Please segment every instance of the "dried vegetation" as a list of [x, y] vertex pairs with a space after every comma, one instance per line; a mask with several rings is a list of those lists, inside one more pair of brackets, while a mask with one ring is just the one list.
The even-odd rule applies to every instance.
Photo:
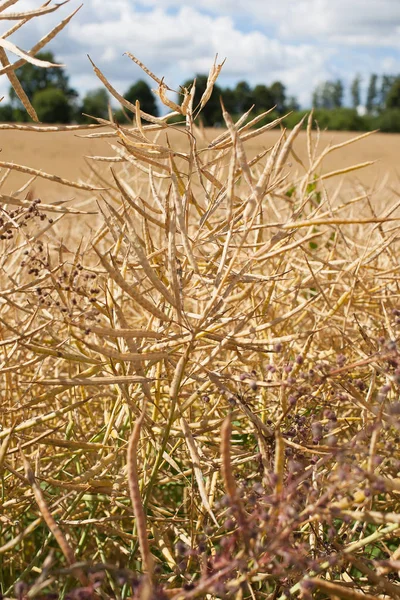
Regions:
[[[94, 192], [101, 224], [71, 250], [61, 231], [65, 214], [84, 212], [34, 198], [30, 180], [12, 196], [1, 196], [0, 355], [2, 426], [0, 433], [1, 505], [1, 584], [3, 594], [25, 598], [60, 593], [69, 597], [166, 598], [341, 598], [346, 599], [399, 598], [400, 461], [398, 456], [400, 360], [398, 345], [399, 308], [397, 204], [378, 210], [368, 193], [327, 192], [325, 180], [366, 165], [351, 166], [343, 172], [321, 174], [322, 159], [341, 145], [318, 151], [318, 137], [311, 133], [312, 114], [308, 122], [308, 165], [299, 164], [296, 173], [288, 165], [299, 127], [282, 133], [279, 143], [248, 159], [245, 141], [262, 133], [248, 114], [235, 124], [225, 112], [226, 129], [210, 142], [193, 120], [207, 99], [221, 66], [213, 65], [201, 107], [192, 107], [193, 90], [183, 90], [180, 106], [168, 100], [166, 83], [145, 69], [156, 81], [160, 99], [172, 112], [162, 118], [153, 118], [122, 98], [94, 64], [95, 72], [115, 98], [136, 115], [130, 128], [99, 120], [108, 128], [85, 135], [109, 137], [113, 157], [90, 157], [92, 179], [84, 183], [59, 182]], [[182, 117], [181, 143], [173, 148], [168, 135], [171, 115]], [[3, 70], [18, 89], [12, 70], [3, 56]], [[21, 57], [28, 61], [43, 46], [39, 44]], [[3, 164], [2, 182], [13, 167]], [[50, 10], [48, 3], [28, 18]], [[25, 169], [29, 176], [51, 176]], [[16, 2], [2, 3], [0, 11]]]

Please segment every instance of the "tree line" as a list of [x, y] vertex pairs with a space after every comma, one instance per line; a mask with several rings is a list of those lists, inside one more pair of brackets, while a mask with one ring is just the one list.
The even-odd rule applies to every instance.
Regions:
[[[358, 74], [351, 83], [350, 88], [351, 103], [353, 108], [357, 109], [362, 106], [368, 114], [376, 114], [385, 110], [400, 109], [400, 76], [383, 74], [380, 78], [377, 74], [371, 74], [366, 91], [365, 97], [362, 99], [361, 86], [362, 80]], [[342, 108], [345, 89], [342, 80], [338, 79], [334, 81], [326, 81], [322, 83], [313, 91], [312, 102], [314, 108], [334, 109]]]
[[[45, 123], [93, 123], [92, 115], [104, 119], [108, 117], [109, 95], [103, 87], [90, 91], [80, 100], [78, 92], [70, 86], [69, 77], [64, 69], [59, 67], [54, 67], [43, 69], [27, 63], [15, 71], [24, 90], [35, 109], [37, 113], [39, 120]], [[127, 89], [123, 96], [134, 104], [137, 97], [150, 113], [157, 116], [158, 110], [155, 97], [147, 83], [143, 81], [139, 81]], [[13, 88], [10, 88], [10, 103], [0, 103], [0, 121], [25, 122], [30, 120]], [[39, 52], [37, 58], [55, 63], [55, 58], [52, 52]], [[126, 114], [121, 110], [113, 111], [120, 120], [126, 119]]]
[[[371, 74], [363, 98], [361, 77], [357, 75], [352, 81], [348, 91], [351, 99], [351, 106], [345, 106], [344, 100], [346, 89], [341, 79], [326, 81], [318, 85], [311, 95], [315, 118], [320, 128], [350, 130], [363, 130], [380, 129], [384, 131], [400, 132], [400, 76]], [[81, 100], [77, 91], [70, 86], [69, 78], [65, 70], [57, 67], [42, 69], [28, 63], [16, 71], [25, 92], [32, 103], [41, 121], [47, 123], [93, 123], [91, 116], [107, 119], [110, 97], [104, 88], [90, 90]], [[245, 81], [240, 81], [233, 87], [222, 87], [216, 84], [210, 99], [200, 114], [205, 127], [223, 124], [221, 98], [226, 109], [235, 119], [253, 107], [254, 114], [271, 111], [258, 125], [262, 125], [290, 112], [283, 123], [288, 127], [293, 127], [307, 111], [302, 111], [296, 98], [288, 95], [285, 86], [278, 80], [269, 85], [259, 84], [252, 87]], [[156, 98], [146, 82], [140, 79], [125, 91], [124, 97], [133, 104], [138, 99], [143, 111], [155, 116], [159, 114]], [[0, 121], [25, 121], [29, 120], [15, 92], [11, 88], [9, 104], [0, 103]], [[194, 106], [198, 105], [207, 84], [207, 76], [199, 73], [196, 77], [196, 87]], [[112, 109], [114, 119], [123, 124], [133, 116], [123, 109]], [[55, 63], [53, 52], [41, 52], [36, 57]], [[181, 85], [188, 88], [193, 84], [191, 79]]]

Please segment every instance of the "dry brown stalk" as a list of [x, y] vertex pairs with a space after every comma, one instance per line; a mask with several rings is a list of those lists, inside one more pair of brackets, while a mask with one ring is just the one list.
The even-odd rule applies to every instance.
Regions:
[[102, 126], [97, 124], [69, 125], [36, 125], [17, 123], [0, 123], [0, 130], [11, 130], [28, 131], [38, 133], [43, 133], [65, 131], [72, 131], [92, 129], [96, 129]]
[[[278, 496], [282, 493], [283, 489], [283, 485], [285, 465], [285, 447], [283, 438], [281, 433], [279, 429], [276, 429], [275, 436], [275, 450], [274, 473], [276, 478], [275, 491]], [[283, 406], [283, 410], [286, 411], [287, 409], [286, 402]]]
[[[94, 71], [96, 75], [108, 90], [112, 96], [120, 102], [122, 106], [123, 106], [135, 114], [136, 114], [136, 106], [128, 101], [120, 94], [116, 91], [103, 74], [89, 57], [89, 59], [93, 67]], [[145, 120], [158, 125], [166, 126], [162, 120], [142, 111], [140, 111], [140, 117]]]
[[110, 265], [104, 256], [103, 256], [94, 248], [103, 266], [119, 286], [141, 306], [146, 310], [158, 318], [168, 322], [170, 318], [148, 300], [140, 294], [131, 286], [130, 286], [116, 268]]
[[217, 56], [216, 56], [213, 64], [210, 70], [207, 81], [206, 88], [200, 100], [200, 104], [199, 111], [203, 108], [208, 101], [211, 96], [215, 83], [219, 75], [224, 64], [225, 60], [221, 63], [217, 65]]
[[182, 416], [181, 421], [181, 425], [190, 454], [201, 499], [206, 510], [209, 514], [214, 522], [218, 526], [216, 519], [209, 502], [203, 481], [203, 476], [200, 465], [201, 461], [198, 448], [189, 426], [185, 419]]
[[[18, 97], [26, 109], [29, 115], [34, 121], [38, 122], [39, 120], [36, 113], [20, 83], [13, 70], [6, 74], [12, 86]], [[8, 59], [7, 54], [2, 46], [0, 49], [0, 61], [3, 67], [8, 66], [10, 63]], [[41, 66], [49, 66], [44, 64]], [[1, 13], [0, 18], [1, 20]]]
[[66, 186], [89, 191], [99, 191], [105, 189], [100, 187], [95, 187], [88, 184], [76, 182], [72, 182], [61, 177], [43, 172], [43, 171], [20, 165], [3, 161], [0, 161], [0, 168], [3, 168], [13, 170], [32, 175], [43, 178], [56, 183]]
[[221, 473], [225, 489], [229, 498], [232, 507], [236, 515], [241, 532], [246, 540], [248, 533], [246, 530], [246, 518], [238, 491], [233, 473], [231, 459], [231, 436], [232, 430], [231, 419], [231, 415], [228, 415], [223, 422], [221, 429], [221, 444], [220, 448], [221, 454]]
[[138, 534], [139, 545], [143, 563], [143, 570], [147, 575], [151, 583], [153, 575], [153, 558], [151, 554], [147, 533], [146, 516], [142, 503], [139, 485], [139, 477], [137, 465], [137, 449], [140, 437], [140, 433], [145, 414], [144, 408], [141, 415], [136, 421], [131, 435], [129, 441], [127, 453], [127, 465], [128, 481], [131, 500], [136, 521], [136, 526]]
[[[76, 563], [75, 555], [73, 550], [59, 526], [56, 522], [49, 509], [41, 489], [37, 482], [29, 462], [21, 450], [21, 455], [25, 470], [26, 477], [34, 493], [35, 499], [43, 519], [57, 542], [69, 565], [72, 566]], [[88, 581], [86, 576], [81, 569], [77, 568], [74, 573], [77, 578], [83, 586], [87, 585]]]
[[328, 594], [332, 598], [339, 598], [345, 600], [373, 600], [380, 597], [374, 595], [363, 593], [335, 582], [325, 580], [316, 577], [305, 580], [308, 582], [314, 587]]

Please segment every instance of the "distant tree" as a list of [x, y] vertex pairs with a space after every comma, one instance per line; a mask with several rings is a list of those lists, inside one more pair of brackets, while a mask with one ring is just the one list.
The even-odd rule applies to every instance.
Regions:
[[276, 107], [277, 112], [281, 114], [285, 111], [286, 105], [286, 89], [284, 85], [280, 82], [276, 81], [269, 88], [273, 99], [273, 103]]
[[319, 84], [313, 93], [312, 99], [314, 108], [321, 108], [328, 109], [341, 108], [343, 103], [343, 95], [344, 91], [343, 84], [339, 79], [335, 81], [326, 81]]
[[374, 108], [376, 108], [377, 98], [378, 94], [377, 83], [378, 76], [375, 74], [371, 74], [367, 91], [366, 106], [367, 110], [369, 113], [373, 112]]
[[322, 86], [321, 90], [321, 94], [320, 98], [321, 100], [320, 104], [321, 108], [330, 109], [334, 108], [333, 107], [333, 87], [332, 82], [328, 81], [326, 81]]
[[300, 106], [298, 101], [296, 97], [292, 95], [287, 99], [286, 110], [296, 112], [296, 111], [300, 111]]
[[21, 104], [21, 106], [12, 106], [12, 121], [15, 122], [23, 122], [25, 123], [30, 121], [30, 117], [29, 117], [27, 112], [23, 109]]
[[[69, 86], [69, 78], [63, 68], [59, 67], [41, 68], [26, 62], [22, 67], [16, 70], [16, 74], [28, 98], [32, 101], [35, 93], [50, 87], [55, 88], [62, 92], [72, 105], [78, 95], [76, 91]], [[52, 52], [41, 52], [36, 55], [36, 58], [55, 63], [55, 58]], [[19, 100], [13, 88], [10, 88], [10, 98], [13, 106], [19, 106]]]
[[397, 77], [392, 84], [392, 85], [386, 96], [386, 109], [400, 109], [400, 77]]
[[236, 98], [235, 91], [229, 88], [223, 88], [221, 91], [221, 95], [224, 106], [226, 110], [230, 115], [234, 115], [238, 113], [237, 103]]
[[322, 84], [319, 84], [314, 90], [312, 94], [312, 104], [313, 108], [321, 108], [322, 104]]
[[379, 103], [381, 108], [383, 109], [387, 107], [387, 99], [390, 92], [397, 79], [396, 76], [384, 74], [382, 77], [379, 98]]
[[275, 99], [269, 87], [262, 84], [257, 84], [254, 88], [252, 92], [253, 99], [255, 106], [256, 112], [262, 112], [270, 109], [274, 107], [275, 103]]
[[317, 109], [314, 114], [314, 119], [318, 124], [321, 129], [349, 131], [358, 131], [364, 129], [364, 123], [362, 117], [360, 117], [355, 109], [341, 107], [343, 108], [325, 109]]
[[159, 112], [155, 96], [151, 90], [148, 84], [143, 80], [138, 80], [135, 84], [131, 85], [129, 89], [124, 93], [124, 98], [134, 105], [137, 99], [140, 103], [140, 108], [145, 112], [153, 116], [158, 116]]
[[83, 113], [91, 116], [106, 119], [108, 115], [108, 108], [109, 98], [107, 92], [103, 87], [87, 92], [84, 98], [80, 110], [79, 120], [84, 123], [94, 123], [95, 121], [88, 117], [83, 115]]
[[234, 90], [236, 100], [236, 104], [237, 112], [241, 114], [247, 111], [251, 108], [254, 103], [254, 99], [250, 85], [245, 81], [239, 81]]
[[357, 109], [360, 106], [361, 102], [361, 91], [360, 93], [361, 78], [358, 74], [353, 80], [351, 84], [350, 93], [351, 91], [352, 104], [353, 108]]
[[[211, 127], [218, 123], [222, 123], [223, 121], [220, 99], [223, 95], [223, 91], [218, 85], [214, 85], [214, 87], [209, 100], [202, 110], [200, 116], [205, 126]], [[201, 74], [196, 74], [196, 85], [193, 105], [194, 109], [199, 106], [201, 98], [206, 89], [208, 76]], [[193, 85], [193, 80], [188, 80], [183, 83], [182, 87], [189, 88]], [[181, 102], [181, 96], [179, 96], [177, 101]], [[231, 112], [227, 105], [226, 107], [229, 113]]]
[[13, 117], [13, 110], [10, 104], [7, 104], [2, 102], [0, 105], [0, 121], [3, 122], [10, 122], [14, 120]]
[[378, 129], [383, 132], [400, 133], [400, 108], [394, 108], [392, 109], [387, 109], [381, 112], [375, 119], [374, 128]]
[[335, 94], [336, 92], [335, 87], [335, 83], [331, 81], [326, 81], [323, 86], [322, 91], [322, 108], [331, 109], [335, 108]]
[[344, 87], [342, 81], [338, 79], [332, 83], [332, 100], [333, 108], [341, 108], [343, 104]]
[[70, 122], [72, 115], [72, 109], [68, 97], [62, 90], [51, 86], [44, 89], [36, 91], [32, 100], [32, 104], [36, 111], [40, 121], [46, 123], [66, 123]]

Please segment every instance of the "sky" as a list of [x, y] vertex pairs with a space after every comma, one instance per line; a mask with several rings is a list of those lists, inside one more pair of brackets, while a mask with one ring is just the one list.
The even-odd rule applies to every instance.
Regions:
[[[219, 81], [221, 86], [234, 86], [238, 81], [246, 80], [252, 85], [262, 83], [267, 85], [277, 80], [283, 81], [289, 95], [295, 95], [304, 109], [310, 106], [312, 90], [323, 80], [342, 78], [347, 87], [356, 74], [360, 74], [365, 88], [371, 73], [400, 74], [400, 0], [197, 0], [193, 2], [182, 0], [83, 0], [83, 6], [67, 27], [46, 48], [54, 52], [57, 61], [65, 64], [72, 86], [82, 94], [101, 85], [94, 73], [87, 55], [94, 61], [121, 94], [134, 82], [142, 77], [154, 88], [153, 82], [123, 52], [130, 51], [159, 77], [164, 77], [167, 84], [174, 89], [197, 73], [208, 73], [217, 52], [220, 59], [226, 59]], [[34, 19], [10, 39], [26, 51], [64, 17], [80, 5], [81, 0], [71, 0], [55, 13]], [[40, 7], [43, 0], [21, 0], [6, 12]], [[4, 76], [0, 80], [0, 94], [6, 94], [9, 84]], [[10, 26], [2, 22], [2, 31]]]

